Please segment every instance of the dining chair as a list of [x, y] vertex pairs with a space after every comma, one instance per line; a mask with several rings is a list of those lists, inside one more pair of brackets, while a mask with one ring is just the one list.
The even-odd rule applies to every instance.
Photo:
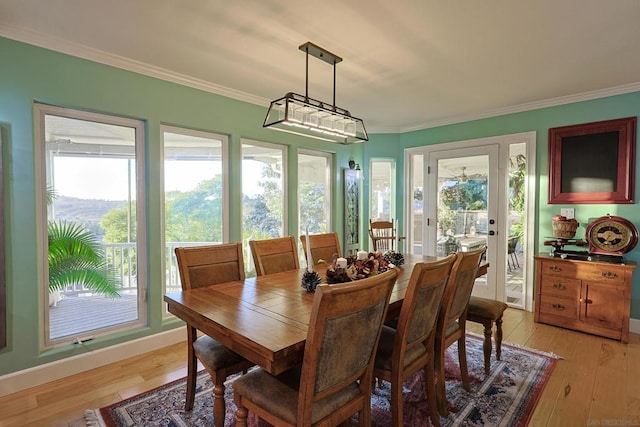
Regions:
[[456, 256], [453, 254], [443, 259], [414, 265], [398, 319], [397, 328], [383, 326], [374, 365], [374, 377], [391, 382], [391, 393], [390, 402], [392, 423], [393, 427], [400, 427], [404, 425], [403, 410], [403, 381], [424, 368], [426, 395], [431, 419], [433, 426], [440, 426], [436, 396], [434, 366], [434, 348], [436, 324], [444, 290]]
[[444, 291], [436, 329], [435, 350], [436, 391], [439, 412], [443, 417], [448, 415], [448, 403], [446, 398], [445, 381], [445, 351], [453, 342], [458, 342], [458, 357], [462, 383], [465, 390], [470, 391], [470, 384], [467, 365], [465, 339], [466, 335], [466, 321], [468, 305], [478, 269], [479, 263], [486, 250], [486, 246], [467, 252], [457, 252], [455, 261]]
[[[215, 425], [223, 426], [225, 417], [224, 383], [227, 377], [235, 373], [242, 372], [250, 368], [253, 364], [207, 335], [198, 336], [197, 330], [187, 323], [188, 362], [187, 371], [187, 385], [185, 405], [185, 410], [189, 411], [193, 409], [196, 388], [197, 362], [199, 360], [211, 376], [213, 384], [213, 409]], [[242, 245], [238, 243], [188, 247], [175, 247], [175, 252], [183, 291], [233, 281], [245, 279]]]
[[286, 271], [300, 269], [297, 246], [293, 236], [261, 240], [250, 240], [249, 243], [251, 250], [257, 276], [276, 273]]
[[[381, 220], [373, 220], [369, 219], [370, 224], [369, 233], [371, 239], [374, 252], [378, 251], [382, 252], [386, 252], [390, 250], [399, 250], [399, 248], [395, 248], [396, 234], [396, 230], [394, 227], [394, 220], [389, 221]], [[400, 240], [405, 239], [402, 237], [397, 238]]]
[[308, 329], [302, 364], [275, 377], [261, 369], [256, 369], [234, 381], [237, 426], [246, 426], [248, 410], [272, 425], [283, 426], [334, 426], [348, 421], [354, 413], [358, 412], [360, 425], [369, 427], [371, 415], [371, 396], [373, 363], [382, 325], [397, 275], [396, 269], [356, 281], [332, 285], [322, 284], [316, 288]]
[[[320, 263], [320, 261], [324, 261], [328, 264], [332, 262], [336, 258], [342, 257], [342, 253], [337, 233], [335, 232], [329, 232], [331, 233], [313, 234], [308, 235], [312, 260], [312, 265], [316, 265]], [[308, 264], [307, 251], [306, 235], [300, 235], [304, 256]]]

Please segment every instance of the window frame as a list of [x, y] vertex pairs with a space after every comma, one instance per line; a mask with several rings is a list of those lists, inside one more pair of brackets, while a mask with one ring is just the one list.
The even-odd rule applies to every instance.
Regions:
[[[163, 255], [161, 259], [162, 291], [166, 294], [166, 257], [164, 254], [166, 250], [165, 219], [165, 134], [169, 133], [181, 135], [221, 141], [221, 171], [223, 178], [223, 208], [222, 229], [223, 243], [228, 242], [230, 234], [229, 225], [230, 214], [229, 203], [230, 199], [229, 192], [229, 138], [227, 135], [211, 132], [192, 129], [183, 127], [161, 124], [159, 129], [160, 137], [160, 175], [162, 178], [160, 181], [160, 194], [162, 194], [160, 201], [160, 208], [161, 216], [160, 220], [161, 232], [161, 246], [163, 249]], [[167, 311], [166, 304], [162, 303], [164, 307], [163, 315], [165, 318], [174, 316]]]
[[39, 280], [38, 293], [40, 300], [41, 327], [39, 333], [39, 345], [41, 351], [68, 345], [77, 338], [68, 336], [50, 340], [48, 285], [48, 209], [46, 201], [47, 173], [47, 151], [45, 137], [45, 117], [49, 115], [131, 128], [135, 130], [136, 192], [136, 220], [137, 298], [138, 316], [136, 320], [78, 334], [80, 339], [85, 336], [96, 337], [141, 327], [148, 324], [147, 315], [148, 310], [147, 303], [148, 284], [147, 275], [146, 192], [146, 174], [145, 151], [146, 129], [143, 121], [131, 118], [50, 105], [35, 102], [33, 107], [34, 115], [34, 150], [35, 156], [34, 167], [36, 206], [36, 217], [37, 267]]

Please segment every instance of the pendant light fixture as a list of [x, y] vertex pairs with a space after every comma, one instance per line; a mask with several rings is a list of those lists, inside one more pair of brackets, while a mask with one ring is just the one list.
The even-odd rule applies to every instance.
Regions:
[[[348, 110], [337, 107], [335, 102], [336, 86], [336, 64], [342, 61], [341, 58], [310, 42], [300, 45], [299, 49], [306, 53], [306, 69], [305, 96], [290, 92], [283, 97], [272, 102], [267, 113], [263, 127], [301, 135], [335, 143], [350, 144], [368, 141], [368, 136], [362, 120], [352, 116]], [[333, 105], [308, 97], [308, 68], [309, 54], [333, 66]]]

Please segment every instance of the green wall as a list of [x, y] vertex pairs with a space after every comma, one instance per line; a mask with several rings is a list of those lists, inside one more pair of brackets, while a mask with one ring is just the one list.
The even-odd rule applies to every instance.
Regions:
[[8, 347], [0, 350], [0, 375], [86, 352], [81, 346], [67, 346], [43, 352], [38, 348], [40, 330], [36, 235], [36, 207], [34, 165], [33, 105], [35, 101], [53, 105], [141, 119], [146, 125], [146, 178], [147, 228], [149, 296], [148, 327], [112, 336], [95, 338], [89, 345], [92, 350], [163, 331], [181, 325], [177, 320], [163, 321], [160, 261], [164, 255], [161, 247], [160, 124], [166, 124], [229, 135], [230, 145], [230, 210], [230, 241], [239, 241], [241, 234], [241, 187], [240, 176], [241, 138], [288, 145], [289, 234], [298, 236], [296, 192], [298, 148], [312, 149], [335, 153], [334, 227], [342, 239], [343, 222], [342, 169], [347, 167], [349, 158], [361, 163], [362, 146], [342, 146], [261, 128], [267, 108], [246, 103], [202, 91], [6, 39], [0, 37], [0, 50], [3, 59], [0, 68], [0, 126], [3, 144], [7, 310]]
[[[608, 214], [625, 217], [640, 228], [640, 210], [637, 203], [640, 184], [640, 171], [636, 171], [635, 196], [636, 203], [627, 205], [619, 204], [547, 205], [547, 169], [548, 129], [554, 127], [640, 115], [640, 92], [626, 94], [614, 96], [496, 117], [427, 129], [397, 135], [374, 135], [370, 142], [365, 145], [364, 164], [368, 165], [369, 159], [373, 157], [387, 157], [396, 154], [398, 160], [397, 175], [398, 191], [402, 192], [403, 180], [403, 149], [413, 147], [533, 131], [536, 131], [536, 191], [535, 208], [536, 212], [534, 241], [537, 252], [546, 252], [550, 248], [542, 246], [545, 236], [552, 236], [551, 217], [565, 207], [575, 207], [576, 217], [582, 226], [578, 230], [578, 236], [582, 237], [590, 219]], [[631, 318], [640, 319], [640, 270], [634, 276], [632, 292]], [[628, 260], [640, 262], [640, 245], [627, 255]], [[404, 207], [401, 201], [396, 205], [399, 219], [403, 217]], [[637, 165], [640, 154], [637, 149], [635, 164]]]
[[[638, 115], [640, 111], [640, 92], [402, 134], [371, 135], [368, 144], [342, 146], [262, 129], [266, 108], [238, 101], [6, 39], [0, 37], [0, 50], [3, 60], [0, 70], [0, 121], [3, 161], [8, 333], [8, 346], [0, 351], [0, 375], [83, 353], [86, 349], [69, 346], [45, 352], [38, 350], [40, 329], [36, 239], [33, 120], [33, 103], [37, 101], [59, 106], [138, 118], [146, 122], [147, 214], [148, 275], [151, 301], [148, 326], [134, 331], [97, 339], [90, 344], [93, 350], [180, 326], [178, 321], [162, 322], [161, 273], [158, 268], [163, 252], [160, 246], [160, 123], [230, 135], [231, 242], [240, 239], [240, 216], [236, 214], [240, 208], [240, 138], [289, 145], [289, 234], [297, 235], [295, 184], [297, 179], [296, 149], [303, 148], [335, 152], [334, 228], [342, 238], [343, 218], [342, 170], [351, 158], [360, 164], [366, 179], [369, 159], [373, 157], [397, 158], [397, 188], [400, 196], [403, 185], [403, 149], [410, 147], [530, 131], [537, 131], [537, 155], [536, 240], [538, 250], [544, 237], [551, 233], [551, 217], [562, 206], [546, 204], [547, 169], [547, 129], [551, 127]], [[640, 213], [635, 205], [575, 205], [579, 222], [608, 213], [621, 215], [640, 225]], [[640, 318], [640, 272], [633, 282], [632, 317]], [[368, 184], [364, 179], [361, 235], [366, 238]], [[399, 196], [396, 206], [398, 217], [402, 217], [403, 199]], [[628, 258], [638, 261], [639, 247]]]

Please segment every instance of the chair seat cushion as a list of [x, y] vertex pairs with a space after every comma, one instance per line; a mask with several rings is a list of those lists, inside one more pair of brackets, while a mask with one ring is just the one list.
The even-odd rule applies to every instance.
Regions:
[[[272, 375], [262, 369], [256, 369], [240, 377], [234, 381], [233, 386], [236, 393], [243, 396], [251, 402], [290, 424], [296, 424], [301, 373], [301, 364], [277, 376]], [[314, 424], [332, 413], [360, 394], [358, 386], [355, 382], [342, 390], [313, 404], [312, 413], [312, 423]]]
[[508, 308], [507, 304], [503, 302], [489, 299], [471, 296], [468, 308], [468, 316], [484, 318], [492, 320], [496, 320], [502, 316], [504, 311]]
[[206, 335], [203, 335], [196, 340], [193, 344], [195, 353], [198, 359], [211, 370], [216, 370], [223, 369], [240, 362], [244, 360], [241, 356], [225, 347], [212, 338]]
[[[376, 354], [375, 365], [375, 369], [390, 371], [392, 370], [392, 364], [395, 338], [397, 330], [385, 325], [382, 329], [380, 338]], [[425, 346], [421, 344], [408, 348], [405, 354], [405, 359], [404, 366], [408, 365], [426, 353], [427, 350]]]

